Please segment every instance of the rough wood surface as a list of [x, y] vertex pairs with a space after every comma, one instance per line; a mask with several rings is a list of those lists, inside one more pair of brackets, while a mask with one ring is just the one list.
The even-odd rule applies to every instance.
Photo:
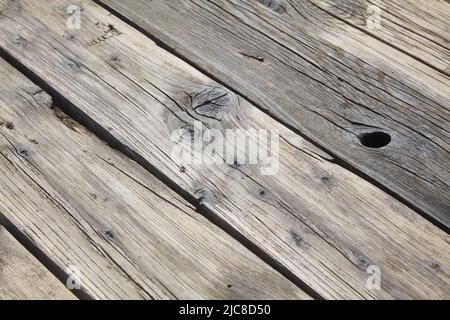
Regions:
[[[345, 22], [395, 47], [446, 74], [450, 76], [450, 2], [442, 0], [432, 0], [428, 1], [418, 0], [312, 0], [315, 5]], [[373, 21], [379, 12], [380, 27], [368, 27], [368, 20]], [[302, 1], [288, 1], [292, 4]]]
[[[192, 0], [188, 1], [100, 0], [143, 28], [166, 45], [248, 98], [272, 115], [313, 140], [338, 158], [392, 191], [413, 206], [450, 228], [449, 164], [450, 160], [450, 75], [434, 69], [391, 46], [391, 41], [403, 46], [406, 35], [391, 39], [386, 36], [386, 43], [334, 17], [314, 4], [324, 1], [288, 1]], [[361, 142], [366, 133], [385, 132], [393, 139], [388, 146], [381, 148], [367, 148]], [[429, 50], [440, 60], [439, 66], [445, 65], [448, 58], [448, 43], [440, 47], [440, 42]], [[446, 29], [442, 22], [446, 13], [426, 9], [429, 16], [429, 24], [436, 23], [436, 29]], [[412, 42], [427, 41], [414, 26], [404, 26], [416, 34]], [[440, 4], [435, 8], [450, 7], [448, 3]], [[439, 0], [427, 1], [427, 7]], [[358, 9], [357, 0], [352, 8]]]
[[[308, 296], [254, 255], [230, 236], [194, 211], [192, 207], [142, 168], [111, 149], [53, 106], [49, 96], [4, 62], [0, 60], [0, 118], [2, 125], [0, 129], [0, 213], [24, 233], [51, 259], [64, 271], [80, 272], [81, 289], [94, 298], [196, 299], [300, 299]], [[18, 270], [29, 267], [17, 265]], [[2, 261], [9, 258], [1, 256]], [[0, 297], [2, 292], [0, 281]]]
[[[74, 113], [81, 113], [107, 131], [134, 153], [138, 154], [171, 181], [198, 199], [198, 208], [207, 208], [267, 253], [324, 298], [446, 298], [449, 294], [449, 236], [374, 186], [334, 163], [332, 158], [281, 125], [242, 98], [225, 89], [190, 66], [157, 46], [144, 36], [90, 1], [83, 1], [82, 30], [66, 30], [66, 9], [70, 1], [47, 1], [45, 7], [34, 1], [20, 1], [20, 6], [1, 0], [0, 46], [73, 104]], [[170, 155], [175, 145], [170, 136], [175, 129], [187, 126], [186, 131], [195, 134], [186, 122], [195, 117], [205, 125], [222, 130], [226, 128], [253, 128], [278, 129], [282, 138], [280, 148], [280, 171], [275, 176], [261, 176], [259, 166], [191, 164], [181, 168]], [[367, 286], [367, 268], [371, 265], [378, 265], [383, 273], [381, 290], [370, 290]], [[215, 110], [211, 103], [208, 108], [191, 98], [205, 93], [222, 97], [221, 107]]]
[[42, 265], [19, 243], [0, 224], [0, 300], [72, 300], [77, 298]]

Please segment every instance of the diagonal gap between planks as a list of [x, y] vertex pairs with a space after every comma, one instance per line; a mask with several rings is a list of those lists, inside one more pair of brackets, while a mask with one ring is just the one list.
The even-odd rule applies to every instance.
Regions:
[[[288, 289], [286, 287], [284, 288], [281, 287], [281, 283], [288, 284], [289, 284], [288, 287], [291, 288], [295, 288], [295, 287], [292, 283], [287, 280], [284, 279], [281, 275], [277, 275], [278, 282], [276, 283], [280, 285], [280, 289], [279, 287], [280, 292], [283, 292], [283, 296], [284, 296], [284, 292]], [[137, 182], [140, 186], [145, 188], [147, 191], [148, 189], [149, 188], [143, 185], [133, 178], [121, 170], [118, 170], [122, 172], [132, 180], [135, 182]], [[39, 87], [37, 87], [33, 90], [40, 94], [44, 94], [45, 96], [45, 92]], [[269, 266], [262, 261], [261, 262], [260, 266], [264, 266], [264, 270], [271, 270]], [[198, 220], [192, 217], [194, 216], [190, 215], [195, 212], [193, 210], [191, 213], [191, 214], [183, 210], [180, 211], [183, 211], [183, 214], [187, 214], [189, 215], [191, 219], [193, 219], [197, 221]], [[167, 290], [168, 290], [161, 281], [158, 281], [158, 285], [162, 287]], [[104, 151], [102, 152], [108, 152], [106, 147], [104, 146], [97, 146], [102, 148], [99, 148]], [[50, 102], [47, 100], [46, 99], [47, 103], [46, 102], [45, 107], [47, 107], [51, 109], [50, 106]], [[208, 242], [215, 243], [218, 239], [220, 243], [220, 238], [216, 238], [215, 240], [211, 241], [206, 241], [208, 244]], [[54, 124], [57, 128], [58, 125], [65, 127], [60, 123], [58, 122]], [[133, 163], [131, 161], [127, 164], [131, 166], [129, 167], [137, 167], [131, 164]], [[305, 298], [311, 298], [304, 294], [303, 292], [302, 296]], [[242, 267], [245, 269], [246, 269], [250, 266], [246, 265], [248, 266], [243, 265]], [[125, 274], [127, 274], [127, 277], [130, 278], [125, 270], [121, 269]], [[171, 202], [169, 202], [170, 204], [178, 208], [180, 208], [177, 206]], [[70, 137], [69, 132], [66, 131], [65, 134]], [[114, 260], [105, 252], [103, 252], [112, 260]], [[11, 67], [10, 65], [9, 67], [10, 73], [13, 69]], [[63, 123], [67, 125], [67, 121], [70, 121], [65, 118], [63, 119], [68, 120]], [[217, 228], [217, 229], [215, 230], [217, 234], [220, 229]], [[26, 99], [24, 100], [26, 100], [31, 104], [29, 105], [33, 105], [31, 102]], [[117, 264], [117, 267], [121, 268], [120, 264]], [[259, 260], [253, 260], [253, 264], [254, 263]], [[5, 136], [4, 136], [7, 141], [9, 141], [7, 137]], [[50, 110], [48, 110], [46, 114], [48, 115]], [[15, 146], [13, 146], [13, 149], [17, 150]], [[176, 194], [177, 193], [173, 193], [172, 196], [175, 196]], [[19, 127], [17, 124], [16, 126], [19, 131]], [[232, 239], [233, 238], [229, 237], [228, 241]], [[238, 276], [236, 281], [239, 281], [239, 277]], [[15, 130], [15, 128], [11, 128], [10, 130]], [[86, 133], [88, 132], [85, 130], [81, 130], [83, 131]], [[176, 197], [175, 197], [171, 200], [176, 200]], [[263, 291], [268, 291], [268, 288], [267, 288]], [[49, 117], [51, 118], [56, 115], [55, 114], [52, 116]], [[71, 122], [71, 125], [75, 125], [75, 124]], [[215, 260], [213, 259], [210, 261], [212, 262]], [[39, 171], [40, 172], [38, 168], [34, 167]], [[57, 114], [56, 117], [59, 118], [59, 117]], [[26, 139], [30, 139], [26, 137], [26, 135], [25, 134]], [[115, 158], [115, 160], [118, 160], [118, 158]], [[117, 167], [115, 166], [113, 167], [117, 169]], [[151, 232], [153, 230], [149, 230], [151, 234]], [[145, 243], [142, 243], [142, 245], [145, 245]], [[231, 258], [234, 255], [230, 255]], [[139, 285], [139, 283], [136, 283], [136, 285]], [[89, 136], [85, 138], [88, 138], [89, 141]], [[277, 272], [274, 272], [274, 276], [276, 273]], [[21, 225], [23, 229], [23, 227], [25, 226]], [[89, 226], [93, 228], [95, 227], [91, 226]], [[39, 89], [37, 92], [36, 89]], [[55, 105], [53, 102], [52, 105]], [[168, 191], [169, 191], [169, 189], [165, 190]], [[113, 236], [115, 239], [114, 233]], [[15, 119], [15, 121], [17, 120], [19, 119]], [[66, 130], [70, 130], [68, 129], [66, 128]], [[8, 160], [7, 156], [6, 159], [7, 160]], [[222, 234], [226, 234], [225, 232]], [[36, 99], [35, 102], [37, 103]], [[166, 199], [163, 200], [167, 201]], [[214, 249], [213, 251], [210, 252], [214, 252]], [[273, 268], [272, 271], [270, 272], [273, 272]], [[240, 272], [238, 273], [241, 273], [241, 269]], [[22, 78], [24, 78], [23, 75]], [[12, 103], [13, 105], [15, 104], [13, 103]], [[53, 119], [56, 120], [58, 120], [57, 119]], [[77, 133], [79, 133], [78, 130]], [[19, 132], [15, 133], [18, 134], [18, 133]], [[41, 138], [43, 138], [42, 135]], [[57, 176], [59, 175], [57, 174], [56, 174]], [[190, 250], [189, 250], [190, 252], [192, 251]], [[220, 265], [217, 266], [220, 267]], [[174, 296], [175, 298], [177, 297], [175, 296]], [[73, 127], [72, 128], [74, 131]], [[65, 136], [64, 134], [63, 137]], [[144, 171], [143, 169], [141, 170]], [[152, 193], [154, 194], [153, 191]], [[66, 224], [65, 226], [67, 227]], [[207, 239], [210, 240], [212, 239]], [[57, 105], [56, 107], [58, 107]], [[26, 118], [25, 116], [24, 118]], [[35, 142], [37, 142], [36, 140]], [[59, 146], [61, 146], [60, 144]], [[30, 164], [32, 164], [31, 162]], [[142, 173], [144, 172], [140, 172]], [[153, 182], [155, 182], [154, 180]], [[87, 211], [89, 211], [88, 209]], [[145, 211], [144, 209], [143, 211]], [[206, 220], [205, 218], [204, 220]], [[237, 241], [236, 243], [238, 243]], [[230, 288], [229, 286], [228, 288]], [[13, 82], [14, 84], [14, 81]], [[14, 88], [13, 89], [14, 91]], [[3, 133], [2, 134], [3, 136]], [[73, 136], [72, 137], [73, 139]], [[45, 142], [44, 143], [45, 145]], [[110, 155], [111, 157], [111, 154]], [[64, 155], [63, 156], [64, 158]], [[27, 162], [28, 164], [28, 161]], [[228, 238], [228, 235], [227, 236]], [[31, 239], [31, 236], [30, 237]]]
[[[133, 151], [123, 144], [113, 135], [87, 115], [75, 105], [69, 101], [41, 78], [15, 58], [0, 47], [0, 56], [7, 62], [23, 74], [35, 84], [41, 88], [52, 97], [54, 106], [55, 104], [65, 113], [115, 150], [137, 163], [171, 189], [196, 208], [197, 212], [201, 214], [214, 224], [223, 230], [258, 257], [314, 299], [317, 300], [322, 300], [326, 299], [273, 257], [246, 237], [224, 219], [204, 205], [197, 199], [179, 185], [173, 181], [138, 153]], [[18, 239], [23, 246], [30, 252], [52, 273], [64, 283], [69, 275], [60, 268], [48, 257], [22, 232], [9, 221], [0, 212], [0, 223], [4, 223], [5, 228]], [[78, 299], [89, 300], [93, 299], [88, 293], [83, 290], [76, 291]]]
[[[195, 68], [226, 88], [231, 91], [241, 96], [262, 111], [313, 145], [331, 156], [333, 159], [327, 160], [347, 170], [372, 184], [414, 211], [433, 224], [450, 235], [450, 226], [446, 225], [400, 194], [355, 166], [338, 155], [325, 145], [311, 137], [294, 125], [287, 122], [275, 113], [263, 107], [260, 103], [236, 88], [232, 87], [213, 73], [187, 57], [146, 29], [130, 19], [103, 1], [101, 0], [91, 0], [149, 38], [162, 48]], [[312, 4], [321, 10], [346, 23], [353, 26], [352, 24], [339, 17], [334, 15], [312, 2]], [[384, 40], [370, 33], [364, 32], [384, 43]], [[385, 43], [404, 53], [405, 50], [396, 47], [390, 43]], [[434, 66], [429, 66], [438, 71], [443, 72]], [[421, 59], [411, 55], [414, 58], [420, 61]]]
[[322, 7], [311, 1], [310, 3], [320, 10], [326, 13], [344, 23], [356, 29], [377, 40], [384, 44], [389, 46], [414, 59], [423, 64], [433, 69], [438, 72], [450, 77], [450, 72], [448, 72], [423, 59], [415, 54], [411, 53], [405, 49], [399, 46], [395, 45], [395, 42], [390, 42], [375, 34], [357, 25], [350, 22], [336, 14]]
[[[92, 126], [93, 125], [94, 127], [98, 124], [94, 123], [96, 122], [92, 123], [92, 119], [90, 120], [89, 121], [89, 117], [86, 121], [90, 122]], [[76, 109], [75, 111], [73, 111], [75, 115], [75, 116], [80, 116], [82, 119], [84, 116], [82, 113], [81, 115], [79, 114], [77, 115]], [[122, 146], [120, 144], [116, 147], [121, 148]], [[70, 104], [69, 106], [64, 105], [64, 107], [66, 107], [70, 108]], [[129, 150], [125, 150], [125, 152], [129, 152]], [[133, 156], [132, 154], [131, 156]], [[342, 171], [344, 171], [343, 169]]]
[[[404, 188], [406, 190], [400, 190], [396, 183], [387, 182], [386, 177], [383, 178], [383, 174], [380, 174], [361, 165], [358, 167], [357, 163], [350, 157], [344, 153], [341, 152], [341, 156], [337, 156], [336, 152], [332, 150], [333, 145], [327, 145], [329, 141], [325, 143], [317, 143], [316, 140], [323, 142], [321, 139], [310, 138], [315, 135], [310, 136], [306, 133], [300, 131], [305, 128], [300, 125], [300, 129], [295, 122], [291, 125], [288, 124], [289, 120], [281, 114], [281, 117], [276, 115], [264, 108], [265, 103], [255, 98], [254, 94], [248, 92], [246, 93], [239, 89], [239, 87], [234, 86], [234, 91], [238, 91], [241, 95], [246, 97], [250, 101], [267, 114], [271, 116], [279, 122], [280, 122], [321, 149], [326, 151], [335, 157], [341, 166], [356, 174], [370, 182], [374, 185], [389, 193], [392, 196], [420, 214], [435, 225], [441, 228], [447, 233], [449, 233], [449, 229], [445, 222], [445, 211], [443, 214], [441, 209], [437, 210], [433, 205], [430, 205], [431, 201], [424, 203], [422, 195], [420, 200], [416, 201], [417, 196], [416, 192], [412, 192], [412, 195], [410, 189]], [[125, 18], [126, 21], [136, 27], [149, 37], [156, 40], [160, 44], [164, 38], [168, 43], [162, 45], [165, 49], [169, 43], [172, 47], [177, 49], [172, 50], [169, 48], [170, 52], [180, 57], [186, 61], [186, 57], [189, 57], [188, 61], [192, 65], [206, 73], [218, 81], [220, 81], [215, 76], [210, 74], [215, 72], [221, 74], [220, 71], [217, 71], [216, 66], [213, 66], [203, 63], [203, 67], [199, 65], [198, 57], [189, 52], [189, 49], [183, 48], [183, 44], [180, 45], [181, 49], [176, 45], [178, 40], [170, 39], [170, 31], [165, 31], [161, 32], [160, 30], [155, 31], [154, 25], [152, 26], [155, 22], [150, 22], [148, 23], [144, 22], [138, 17], [137, 23], [141, 24], [144, 29], [148, 29], [142, 31], [142, 28], [131, 22], [130, 19]], [[105, 9], [109, 10], [119, 17], [124, 18], [122, 14], [111, 8], [108, 4], [104, 5], [106, 3], [111, 3], [111, 6], [116, 2], [112, 1], [96, 0], [97, 3], [102, 2], [100, 3]], [[414, 174], [405, 168], [403, 174], [415, 176]], [[227, 62], [220, 67], [222, 68], [231, 66]], [[411, 165], [413, 163], [408, 160], [407, 165]], [[208, 72], [205, 68], [210, 69], [215, 70]], [[444, 202], [440, 200], [441, 205], [445, 206]], [[153, 31], [161, 37], [153, 35]], [[380, 161], [376, 160], [378, 165], [381, 165]], [[278, 114], [279, 110], [275, 109], [275, 113]], [[401, 180], [399, 176], [394, 178]], [[218, 30], [216, 27], [215, 31], [220, 30], [220, 26]], [[224, 80], [222, 79], [221, 83], [224, 84]], [[197, 62], [193, 63], [192, 59], [193, 59]], [[225, 84], [225, 86], [230, 87], [230, 85]], [[240, 24], [244, 22], [239, 20]], [[408, 129], [413, 130], [410, 126]], [[134, 17], [132, 13], [130, 17]], [[272, 39], [277, 43], [276, 39]], [[421, 139], [427, 137], [419, 137]], [[310, 129], [307, 124], [307, 129]], [[422, 193], [418, 192], [419, 196]], [[207, 37], [212, 35], [206, 35]], [[357, 102], [353, 101], [351, 102], [355, 103]], [[416, 134], [420, 135], [422, 134], [418, 133]]]
[[[69, 278], [69, 274], [59, 266], [36, 245], [28, 236], [25, 232], [21, 230], [16, 226], [0, 211], [0, 227], [3, 226], [8, 233], [19, 243], [34, 257], [54, 276], [55, 276], [65, 287]], [[82, 288], [79, 290], [74, 290], [70, 291], [79, 299], [82, 300], [94, 300], [92, 296], [85, 290]]]
[[[6, 229], [4, 225], [0, 224], [0, 277], [1, 281], [0, 290], [0, 300], [76, 300], [77, 298], [73, 291], [72, 291], [56, 277], [34, 256]], [[2, 221], [1, 212], [0, 214], [0, 221]]]

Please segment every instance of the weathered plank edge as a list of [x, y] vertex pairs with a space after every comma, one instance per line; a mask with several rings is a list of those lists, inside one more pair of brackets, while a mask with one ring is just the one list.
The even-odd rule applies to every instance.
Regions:
[[[34, 246], [27, 236], [21, 232], [7, 220], [0, 211], [0, 232], [2, 231], [19, 247], [18, 249], [27, 253], [30, 258], [30, 263], [39, 266], [39, 270], [45, 270], [47, 275], [53, 279], [47, 278], [51, 281], [54, 281], [55, 285], [59, 285], [65, 289], [62, 293], [67, 296], [55, 297], [57, 300], [62, 299], [70, 299], [91, 300], [90, 296], [81, 290], [69, 290], [66, 286], [66, 281], [68, 277], [64, 272], [60, 271], [57, 266], [53, 266], [53, 262], [48, 259], [46, 255], [39, 252], [39, 249], [35, 250]], [[21, 299], [24, 297], [16, 297]], [[42, 298], [46, 299], [48, 298], [44, 297]]]
[[[53, 260], [49, 257], [34, 243], [26, 233], [18, 228], [8, 219], [5, 216], [1, 211], [0, 213], [0, 226], [3, 226], [4, 229], [15, 238], [18, 243], [23, 247], [45, 268], [55, 277], [61, 282], [65, 284], [70, 277], [68, 273], [57, 265]], [[80, 290], [75, 290], [71, 291], [75, 297], [81, 300], [94, 300], [92, 296], [87, 293], [82, 287]]]
[[[314, 300], [325, 300], [325, 298], [267, 252], [254, 243], [206, 205], [202, 203], [191, 194], [173, 181], [157, 168], [152, 165], [145, 157], [130, 149], [107, 130], [88, 116], [81, 110], [53, 88], [45, 81], [7, 52], [0, 46], [0, 57], [25, 76], [32, 82], [44, 90], [53, 99], [53, 104], [58, 106], [62, 111], [74, 120], [86, 128], [98, 138], [106, 143], [112, 148], [135, 162], [159, 180], [165, 185], [183, 198], [183, 199], [196, 208], [197, 212], [202, 215], [237, 241], [276, 271], [295, 285]], [[41, 259], [41, 263], [45, 265], [50, 271], [62, 281], [65, 282], [69, 277], [67, 273], [61, 269], [34, 244], [27, 235], [18, 229], [9, 221], [6, 219], [4, 225], [8, 225], [11, 230], [14, 230], [15, 238], [20, 238], [28, 250]], [[87, 292], [80, 290], [77, 297], [83, 300], [94, 300]], [[5, 218], [0, 211], [0, 224]]]
[[[307, 135], [294, 126], [288, 123], [274, 113], [260, 105], [259, 103], [244, 93], [243, 91], [237, 90], [223, 81], [211, 71], [185, 56], [181, 51], [177, 51], [176, 49], [156, 35], [147, 30], [106, 3], [101, 0], [90, 0], [98, 5], [133, 28], [139, 31], [162, 48], [171, 54], [182, 60], [205, 75], [229, 90], [242, 97], [272, 118], [296, 134], [322, 151], [328, 154], [333, 158], [332, 162], [337, 165], [363, 179], [386, 193], [421, 216], [434, 225], [450, 235], [450, 224], [446, 224], [440, 217], [428, 212], [394, 190], [390, 189], [387, 185], [366, 173], [328, 148]], [[3, 55], [4, 50], [0, 47], [0, 55]], [[442, 72], [434, 67], [432, 69]], [[347, 24], [351, 25], [349, 22], [343, 21]], [[417, 60], [413, 55], [411, 57]], [[330, 12], [325, 13], [332, 15]], [[373, 37], [378, 40], [384, 42], [377, 38]], [[401, 49], [400, 52], [405, 53]], [[397, 50], [394, 46], [392, 47]]]
[[[413, 53], [404, 48], [400, 45], [397, 45], [370, 31], [369, 29], [361, 27], [351, 21], [347, 21], [347, 20], [319, 5], [311, 1], [312, 4], [325, 13], [354, 28], [379, 41], [386, 45], [387, 45], [410, 57], [427, 66], [447, 76], [450, 76], [450, 72], [444, 69], [440, 68], [434, 64], [420, 57], [417, 53]], [[405, 28], [407, 27], [401, 26]]]

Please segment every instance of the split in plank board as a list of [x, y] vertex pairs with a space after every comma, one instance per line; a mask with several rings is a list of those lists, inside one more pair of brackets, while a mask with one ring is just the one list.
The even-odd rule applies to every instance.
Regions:
[[0, 115], [2, 125], [0, 129], [0, 213], [34, 242], [42, 252], [64, 271], [73, 266], [79, 270], [82, 289], [93, 298], [112, 299], [122, 298], [169, 299], [309, 299], [307, 295], [235, 240], [198, 213], [186, 202], [138, 165], [107, 146], [53, 106], [50, 97], [5, 62], [0, 60]]
[[[332, 158], [281, 125], [242, 98], [225, 89], [190, 66], [157, 46], [146, 37], [90, 1], [83, 1], [82, 30], [66, 30], [66, 10], [71, 1], [49, 1], [43, 6], [34, 1], [21, 1], [20, 9], [3, 0], [0, 6], [3, 14], [0, 18], [0, 46], [44, 83], [70, 102], [74, 112], [82, 115], [101, 129], [107, 130], [119, 142], [143, 159], [142, 164], [152, 168], [198, 200], [198, 208], [219, 217], [276, 260], [321, 296], [327, 298], [449, 298], [450, 251], [449, 236], [406, 207], [369, 183], [334, 163]], [[176, 129], [185, 128], [186, 133], [197, 134], [191, 126], [193, 118], [201, 120], [205, 126], [222, 130], [229, 128], [240, 129], [258, 128], [280, 130], [280, 171], [275, 176], [262, 176], [258, 166], [191, 164], [182, 167], [170, 156], [176, 145], [170, 136]], [[367, 268], [371, 265], [378, 265], [383, 273], [381, 290], [370, 290], [367, 286]], [[220, 106], [205, 102], [220, 97]]]
[[18, 242], [7, 231], [4, 227], [0, 225], [0, 300], [72, 300], [76, 299], [72, 292], [53, 275], [49, 271]]
[[[309, 1], [285, 1], [282, 9], [271, 2], [270, 9], [254, 1], [226, 0], [153, 1], [135, 0], [124, 1], [110, 0], [99, 0], [135, 23], [176, 52], [254, 102], [268, 113], [311, 139], [341, 161], [390, 190], [409, 204], [450, 228], [450, 172], [447, 167], [450, 162], [450, 77], [430, 67], [365, 33], [327, 14]], [[364, 140], [369, 147], [363, 146]]]

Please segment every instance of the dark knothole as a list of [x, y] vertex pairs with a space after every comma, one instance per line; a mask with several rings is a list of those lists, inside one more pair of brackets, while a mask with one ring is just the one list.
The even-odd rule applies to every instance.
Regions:
[[375, 132], [365, 133], [359, 136], [362, 145], [369, 148], [382, 148], [388, 145], [392, 140], [391, 136], [384, 132], [379, 131]]
[[23, 157], [28, 157], [30, 154], [29, 150], [25, 149], [19, 149], [18, 152], [19, 155]]
[[105, 232], [105, 236], [110, 239], [113, 240], [115, 239], [115, 236], [113, 231], [111, 230], [106, 230]]

